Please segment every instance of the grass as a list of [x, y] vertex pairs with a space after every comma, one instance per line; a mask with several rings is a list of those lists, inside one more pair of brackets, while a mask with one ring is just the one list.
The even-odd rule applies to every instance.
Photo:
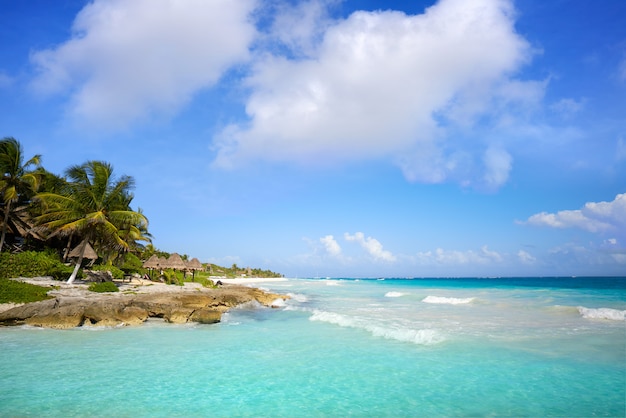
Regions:
[[46, 294], [51, 288], [40, 286], [8, 279], [0, 279], [0, 303], [24, 303], [35, 302], [52, 298]]
[[119, 288], [112, 282], [102, 282], [98, 283], [94, 282], [89, 285], [88, 290], [94, 292], [102, 293], [109, 292], [119, 292]]

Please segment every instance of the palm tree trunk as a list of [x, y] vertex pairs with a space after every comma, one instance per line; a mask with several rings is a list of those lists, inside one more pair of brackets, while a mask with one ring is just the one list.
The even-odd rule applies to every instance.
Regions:
[[74, 281], [77, 275], [83, 260], [85, 251], [87, 247], [88, 240], [86, 238], [81, 244], [80, 254], [73, 272], [67, 281], [67, 284], [72, 284]]
[[63, 257], [62, 262], [65, 263], [67, 259], [67, 257], [71, 250], [71, 244], [73, 235], [73, 231], [69, 236], [67, 244], [63, 254]]
[[0, 241], [0, 251], [1, 253], [4, 245], [7, 229], [8, 221], [10, 210], [10, 201], [6, 203], [4, 221], [3, 220], [2, 231]]

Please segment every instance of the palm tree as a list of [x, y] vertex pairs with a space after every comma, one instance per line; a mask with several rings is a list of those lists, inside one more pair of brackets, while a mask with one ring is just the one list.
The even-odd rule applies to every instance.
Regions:
[[4, 214], [0, 239], [0, 253], [4, 246], [4, 244], [10, 217], [14, 210], [20, 200], [27, 200], [37, 191], [38, 183], [38, 174], [29, 168], [40, 166], [41, 155], [36, 155], [24, 163], [22, 146], [15, 138], [7, 137], [0, 141], [0, 192], [2, 195], [2, 202], [4, 205]]
[[130, 244], [120, 232], [130, 225], [147, 225], [148, 220], [142, 213], [131, 210], [130, 203], [133, 197], [130, 191], [134, 186], [133, 177], [123, 176], [116, 180], [113, 176], [113, 168], [110, 164], [100, 161], [89, 161], [84, 164], [70, 167], [66, 172], [68, 181], [66, 190], [60, 193], [40, 193], [35, 197], [42, 205], [43, 213], [36, 218], [37, 223], [44, 229], [63, 235], [74, 235], [83, 238], [80, 246], [79, 257], [73, 272], [67, 282], [72, 283], [75, 279], [83, 259], [84, 253], [88, 242], [97, 243], [102, 250], [126, 250]]

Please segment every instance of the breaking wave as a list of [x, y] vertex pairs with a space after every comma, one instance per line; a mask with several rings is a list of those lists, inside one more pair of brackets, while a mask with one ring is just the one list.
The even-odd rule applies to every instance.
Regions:
[[405, 293], [400, 292], [390, 291], [385, 294], [385, 297], [400, 297], [405, 295]]
[[309, 300], [307, 296], [303, 294], [292, 293], [288, 293], [288, 295], [289, 297], [297, 302], [302, 303], [308, 302], [308, 300]]
[[422, 329], [418, 330], [403, 328], [390, 328], [374, 324], [368, 320], [362, 320], [344, 315], [325, 311], [314, 311], [313, 315], [308, 320], [315, 321], [325, 322], [343, 327], [362, 329], [370, 332], [373, 336], [421, 345], [429, 345], [439, 343], [445, 339], [436, 331], [431, 329]]
[[620, 310], [608, 308], [596, 308], [596, 309], [579, 306], [578, 310], [582, 317], [588, 319], [596, 319], [619, 320], [626, 321], [626, 310]]
[[462, 298], [446, 297], [432, 296], [430, 295], [422, 300], [422, 302], [434, 304], [450, 304], [454, 305], [461, 304], [467, 304], [473, 302], [475, 298]]

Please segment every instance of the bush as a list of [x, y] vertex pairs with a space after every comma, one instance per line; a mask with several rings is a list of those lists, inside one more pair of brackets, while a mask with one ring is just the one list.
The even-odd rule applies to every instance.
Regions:
[[0, 279], [0, 303], [6, 303], [10, 302], [15, 303], [26, 303], [44, 300], [51, 298], [46, 294], [50, 289], [45, 287], [34, 285], [27, 283], [6, 279]]
[[[74, 266], [68, 266], [63, 264], [59, 262], [51, 267], [47, 272], [45, 276], [50, 276], [56, 280], [67, 280], [70, 276], [74, 270]], [[83, 270], [81, 268], [76, 277], [78, 279], [82, 279], [84, 276]]]
[[184, 281], [181, 274], [179, 279], [177, 272], [169, 269], [168, 269], [163, 272], [163, 276], [167, 284], [184, 286]]
[[127, 274], [138, 273], [142, 271], [142, 263], [140, 259], [135, 255], [131, 253], [127, 253], [124, 257], [124, 262], [121, 267], [121, 271], [122, 270]]
[[57, 265], [61, 264], [57, 255], [49, 252], [26, 251], [18, 254], [0, 253], [0, 277], [5, 279], [21, 277], [35, 277], [48, 275], [48, 271]]
[[88, 290], [94, 292], [102, 293], [107, 292], [118, 292], [119, 288], [112, 282], [102, 282], [98, 283], [94, 282], [89, 285]]

